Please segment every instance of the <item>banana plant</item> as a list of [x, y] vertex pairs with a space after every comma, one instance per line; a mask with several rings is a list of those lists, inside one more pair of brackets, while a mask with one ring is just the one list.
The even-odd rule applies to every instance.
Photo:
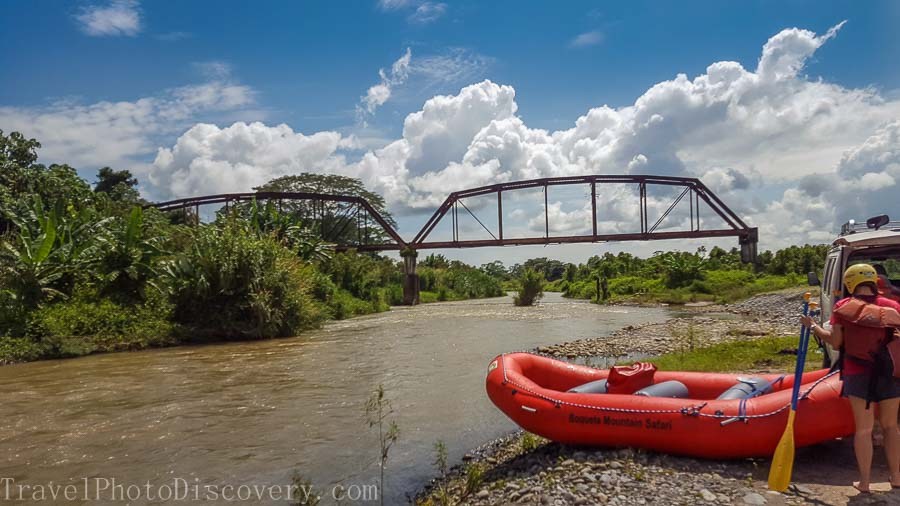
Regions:
[[103, 284], [102, 293], [124, 297], [133, 301], [143, 299], [145, 286], [150, 286], [159, 291], [160, 287], [153, 280], [159, 276], [156, 267], [157, 260], [165, 254], [160, 237], [147, 237], [143, 224], [143, 210], [136, 206], [132, 210], [126, 220], [119, 226], [111, 229], [97, 237], [99, 252], [99, 265]]
[[289, 247], [293, 248], [297, 253], [298, 257], [307, 262], [321, 262], [329, 259], [333, 250], [333, 246], [327, 243], [317, 234], [306, 228], [295, 225], [287, 227], [285, 234], [285, 241]]
[[32, 226], [21, 226], [25, 222], [17, 223], [18, 236], [14, 236], [9, 240], [3, 240], [0, 252], [0, 268], [7, 295], [25, 309], [31, 309], [38, 306], [43, 300], [57, 296], [64, 297], [63, 293], [53, 286], [66, 272], [64, 265], [58, 261], [62, 250], [57, 240], [58, 217], [55, 209], [46, 214], [41, 206], [35, 206]]

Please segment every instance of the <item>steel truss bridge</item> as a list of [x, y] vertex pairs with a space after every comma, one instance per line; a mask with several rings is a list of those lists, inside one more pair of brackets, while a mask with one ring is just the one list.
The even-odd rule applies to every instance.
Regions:
[[[396, 230], [393, 221], [384, 217], [364, 197], [304, 192], [264, 192], [223, 194], [186, 198], [149, 205], [165, 212], [183, 212], [187, 221], [200, 222], [200, 206], [213, 205], [224, 206], [225, 211], [246, 209], [246, 203], [267, 201], [266, 205], [291, 214], [302, 226], [310, 228], [339, 250], [354, 249], [358, 251], [400, 251], [405, 261], [404, 304], [418, 304], [419, 283], [416, 268], [417, 249], [434, 249], [620, 241], [640, 241], [674, 239], [738, 237], [743, 262], [755, 262], [757, 253], [758, 229], [749, 226], [697, 178], [644, 175], [587, 175], [585, 176], [546, 178], [496, 184], [450, 193], [410, 242], [404, 240]], [[576, 235], [554, 235], [549, 208], [549, 189], [568, 186], [590, 187], [590, 228]], [[634, 232], [618, 233], [598, 233], [598, 188], [621, 184], [637, 186], [626, 198], [635, 198], [639, 211], [639, 222]], [[504, 194], [508, 202], [514, 198], [513, 192], [538, 189], [543, 190], [543, 235], [512, 237], [504, 233]], [[488, 239], [462, 239], [460, 232], [461, 219], [468, 214], [492, 238]], [[648, 190], [662, 191], [673, 197], [665, 211], [651, 217], [648, 207]], [[688, 209], [688, 226], [660, 228], [680, 203], [686, 200]], [[497, 220], [481, 220], [472, 209], [479, 211], [484, 207], [485, 199], [496, 200]], [[452, 231], [450, 240], [430, 240], [431, 235], [446, 218]], [[713, 220], [721, 223], [714, 227], [701, 227], [701, 202]], [[479, 206], [466, 206], [466, 199], [481, 198]]]
[[[755, 260], [758, 232], [756, 228], [750, 227], [697, 178], [642, 175], [587, 175], [585, 176], [546, 178], [495, 184], [451, 193], [410, 241], [405, 241], [395, 229], [393, 224], [361, 197], [303, 192], [266, 192], [222, 194], [179, 199], [150, 205], [164, 211], [193, 211], [195, 217], [199, 217], [199, 206], [218, 204], [228, 207], [241, 202], [258, 201], [276, 201], [279, 209], [295, 213], [301, 221], [316, 227], [325, 239], [335, 243], [338, 249], [354, 249], [361, 251], [411, 250], [575, 243], [728, 237], [737, 237], [745, 263]], [[589, 232], [575, 235], [551, 235], [552, 224], [549, 212], [548, 197], [550, 187], [589, 186], [591, 197], [591, 226]], [[631, 183], [637, 186], [636, 203], [640, 208], [638, 230], [628, 233], [598, 233], [597, 187]], [[527, 189], [543, 189], [544, 233], [538, 236], [510, 237], [504, 233], [503, 195]], [[651, 217], [648, 208], [648, 189], [654, 187], [675, 187], [675, 195], [667, 209], [658, 216]], [[495, 195], [497, 212], [496, 219], [482, 220], [466, 203], [466, 199]], [[689, 207], [689, 226], [676, 230], [658, 230], [676, 207], [686, 199]], [[470, 215], [490, 235], [491, 239], [462, 239], [460, 232], [461, 216]], [[429, 240], [435, 229], [445, 218], [450, 221], [452, 236], [451, 240]], [[701, 228], [701, 201], [722, 226], [711, 228]]]

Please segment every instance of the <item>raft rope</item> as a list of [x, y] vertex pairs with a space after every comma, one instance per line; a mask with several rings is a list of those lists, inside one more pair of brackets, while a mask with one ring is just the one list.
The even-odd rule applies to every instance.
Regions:
[[[582, 404], [559, 400], [532, 390], [527, 387], [509, 379], [505, 366], [505, 358], [507, 354], [501, 354], [503, 377], [503, 383], [513, 385], [518, 390], [513, 390], [513, 395], [519, 391], [525, 392], [533, 396], [552, 403], [557, 407], [563, 405], [592, 410], [632, 414], [681, 414], [687, 416], [696, 416], [720, 419], [729, 419], [740, 420], [748, 423], [750, 419], [758, 419], [776, 415], [790, 408], [790, 402], [779, 408], [766, 413], [756, 414], [746, 414], [746, 409], [736, 417], [730, 415], [726, 415], [720, 411], [713, 413], [704, 413], [700, 411], [708, 405], [707, 401], [697, 405], [691, 405], [676, 409], [659, 409], [655, 410], [647, 409], [623, 408]], [[832, 371], [814, 382], [806, 391], [801, 393], [799, 400], [805, 400], [818, 385], [839, 372], [840, 371]], [[528, 352], [518, 352], [541, 356], [545, 356], [536, 353]]]

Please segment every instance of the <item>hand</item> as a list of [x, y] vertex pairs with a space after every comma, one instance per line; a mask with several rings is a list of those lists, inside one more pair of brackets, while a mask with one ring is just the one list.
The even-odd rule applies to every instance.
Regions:
[[802, 325], [806, 327], [811, 327], [816, 324], [815, 320], [811, 317], [807, 315], [801, 315], [800, 318], [801, 325]]

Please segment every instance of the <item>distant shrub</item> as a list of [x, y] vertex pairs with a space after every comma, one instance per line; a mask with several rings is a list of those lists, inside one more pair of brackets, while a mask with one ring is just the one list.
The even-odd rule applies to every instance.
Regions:
[[429, 303], [438, 302], [438, 294], [434, 292], [425, 291], [421, 291], [419, 295], [419, 299], [420, 303]]
[[519, 280], [518, 292], [514, 297], [514, 302], [516, 306], [532, 306], [536, 300], [540, 299], [543, 295], [544, 277], [541, 273], [531, 269], [525, 269]]
[[327, 304], [330, 315], [333, 319], [340, 320], [356, 316], [373, 313], [374, 311], [373, 305], [369, 302], [358, 299], [345, 290], [337, 289]]
[[128, 305], [118, 303], [108, 298], [97, 297], [89, 292], [80, 292], [76, 297], [41, 308], [30, 315], [26, 333], [33, 341], [39, 344], [43, 355], [50, 357], [80, 356], [99, 351], [121, 351], [173, 344], [172, 325], [168, 319], [171, 313], [171, 307], [161, 295], [152, 293], [144, 304]]
[[642, 293], [648, 293], [659, 292], [665, 289], [664, 282], [658, 278], [647, 278], [639, 276], [623, 276], [614, 278], [609, 281], [609, 290], [612, 295], [632, 295]]
[[0, 365], [11, 363], [37, 360], [41, 358], [45, 355], [45, 346], [29, 338], [23, 337], [12, 337], [0, 336]]
[[315, 267], [303, 262], [273, 238], [266, 236], [260, 237], [233, 223], [229, 223], [221, 227], [210, 225], [200, 227], [193, 232], [193, 242], [187, 251], [167, 266], [166, 271], [171, 288], [174, 305], [174, 320], [184, 326], [191, 336], [222, 338], [257, 338], [293, 335], [304, 329], [319, 325], [326, 316], [321, 304], [311, 294], [314, 287], [324, 290], [322, 283], [316, 281]]

